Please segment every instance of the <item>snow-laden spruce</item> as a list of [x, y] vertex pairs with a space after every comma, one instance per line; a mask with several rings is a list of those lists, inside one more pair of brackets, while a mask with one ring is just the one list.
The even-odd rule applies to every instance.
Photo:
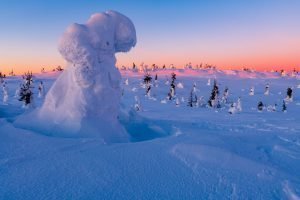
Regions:
[[67, 69], [63, 72], [50, 89], [40, 110], [36, 112], [41, 130], [47, 128], [46, 132], [52, 135], [73, 137], [84, 136], [100, 137], [106, 142], [118, 142], [127, 141], [128, 137], [125, 130], [118, 121], [119, 107], [121, 95], [121, 87], [120, 89], [121, 76], [118, 70], [115, 66], [116, 62], [115, 53], [122, 52], [127, 52], [136, 45], [136, 33], [134, 25], [129, 18], [115, 11], [110, 11], [103, 13], [99, 13], [92, 15], [86, 24], [73, 24], [67, 28], [60, 41], [59, 46], [59, 52], [68, 63]]

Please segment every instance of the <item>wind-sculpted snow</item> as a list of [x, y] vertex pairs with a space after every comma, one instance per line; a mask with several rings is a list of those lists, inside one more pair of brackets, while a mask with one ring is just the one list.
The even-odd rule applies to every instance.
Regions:
[[[104, 142], [118, 142], [127, 140], [127, 135], [125, 130], [118, 121], [119, 107], [121, 95], [121, 90], [120, 86], [121, 76], [119, 71], [115, 66], [116, 60], [115, 53], [120, 52], [128, 52], [136, 43], [136, 34], [134, 25], [128, 18], [118, 12], [108, 11], [109, 12], [95, 14], [90, 17], [86, 24], [73, 24], [67, 28], [60, 41], [59, 46], [59, 51], [63, 57], [68, 63], [68, 67], [55, 82], [47, 95], [43, 106], [32, 115], [39, 122], [31, 127], [42, 131], [49, 135], [74, 137], [81, 136], [90, 136], [102, 138]], [[18, 120], [17, 124], [22, 126], [22, 120]]]

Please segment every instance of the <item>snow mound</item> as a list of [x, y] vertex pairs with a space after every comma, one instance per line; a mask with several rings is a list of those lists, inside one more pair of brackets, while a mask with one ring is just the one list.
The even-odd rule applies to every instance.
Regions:
[[[86, 24], [73, 24], [67, 28], [59, 43], [59, 51], [63, 57], [68, 63], [67, 69], [61, 74], [47, 94], [45, 101], [42, 107], [31, 114], [40, 123], [35, 123], [34, 128], [53, 136], [72, 137], [84, 136], [101, 137], [105, 143], [128, 141], [128, 137], [125, 130], [118, 121], [119, 107], [121, 96], [121, 90], [120, 86], [121, 78], [121, 74], [115, 66], [116, 62], [115, 53], [120, 52], [127, 52], [136, 45], [136, 33], [134, 25], [129, 18], [115, 11], [110, 11], [103, 13], [99, 13], [92, 15]], [[16, 123], [22, 126], [22, 120], [17, 120]]]

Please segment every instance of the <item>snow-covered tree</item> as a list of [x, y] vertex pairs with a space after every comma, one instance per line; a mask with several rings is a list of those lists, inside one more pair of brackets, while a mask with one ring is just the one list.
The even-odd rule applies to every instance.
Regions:
[[214, 107], [215, 109], [215, 107], [219, 108], [220, 106], [219, 100], [218, 98], [219, 92], [219, 88], [217, 84], [217, 82], [218, 81], [214, 80], [214, 84], [211, 94], [210, 98], [208, 102], [208, 104], [210, 107]]
[[0, 84], [4, 83], [4, 78], [6, 77], [5, 74], [4, 75], [1, 71], [0, 73]]
[[200, 99], [199, 97], [196, 105], [198, 107], [202, 107], [206, 105], [206, 102], [203, 96], [200, 96]]
[[40, 98], [44, 97], [44, 85], [42, 81], [40, 81], [40, 83], [38, 87], [38, 93], [39, 91], [38, 95], [38, 98]]
[[287, 95], [285, 99], [285, 101], [290, 102], [294, 101], [293, 100], [293, 92], [292, 88], [288, 88], [287, 91]]
[[176, 106], [179, 107], [180, 106], [180, 102], [178, 98], [176, 98]]
[[61, 66], [57, 66], [56, 69], [56, 71], [63, 71], [64, 70]]
[[3, 94], [3, 104], [5, 104], [6, 105], [8, 101], [8, 96], [9, 98], [8, 93], [7, 83], [5, 81], [2, 86]]
[[277, 104], [275, 103], [276, 104], [267, 106], [267, 111], [270, 112], [276, 112], [277, 108]]
[[13, 97], [18, 98], [20, 97], [20, 96], [22, 85], [23, 84], [19, 84], [19, 87], [17, 88], [15, 92], [15, 96]]
[[183, 97], [181, 97], [181, 102], [184, 103], [185, 102], [185, 98]]
[[146, 73], [144, 77], [144, 82], [146, 89], [146, 96], [150, 97], [151, 93], [151, 84], [152, 78], [150, 74], [148, 73]]
[[23, 101], [24, 102], [23, 106], [24, 108], [28, 108], [29, 106], [33, 101], [33, 94], [31, 90], [29, 85], [23, 84], [21, 89], [19, 101]]
[[258, 111], [262, 111], [264, 107], [264, 105], [262, 101], [260, 101], [257, 106], [258, 110]]
[[184, 85], [180, 82], [177, 84], [177, 88], [183, 89], [184, 87]]
[[282, 110], [283, 112], [287, 112], [287, 108], [285, 100], [283, 100]]
[[136, 64], [133, 62], [132, 66], [132, 70], [136, 70]]
[[[116, 66], [116, 59], [115, 54], [121, 52], [129, 52], [136, 44], [136, 31], [133, 23], [129, 18], [115, 11], [105, 11], [107, 12], [93, 14], [87, 22], [83, 24], [73, 23], [66, 29], [59, 42], [58, 48], [61, 55], [67, 62], [67, 69], [62, 72], [50, 89], [41, 108], [33, 114], [41, 124], [47, 124], [47, 127], [42, 127], [55, 135], [84, 136], [101, 138], [106, 143], [119, 142], [128, 141], [129, 137], [124, 128], [118, 120], [122, 90], [121, 87], [121, 75]], [[21, 125], [26, 127], [26, 123]]]
[[147, 87], [146, 92], [146, 96], [150, 97], [151, 95], [151, 85], [150, 83]]
[[268, 83], [265, 88], [264, 96], [265, 94], [266, 96], [269, 95], [270, 91], [270, 85]]
[[236, 103], [232, 103], [228, 111], [229, 114], [235, 114], [237, 111], [236, 107]]
[[237, 101], [236, 108], [238, 112], [241, 112], [242, 111], [242, 107], [241, 98], [240, 96]]
[[173, 72], [171, 75], [171, 80], [173, 81], [170, 83], [175, 85], [176, 78], [176, 74]]
[[209, 77], [207, 84], [207, 86], [210, 86], [211, 84], [211, 79]]
[[198, 102], [198, 98], [196, 94], [196, 84], [194, 84], [189, 96], [188, 101], [188, 106], [191, 107], [196, 107]]
[[171, 100], [175, 97], [175, 92], [176, 94], [175, 90], [176, 86], [175, 85], [176, 75], [177, 74], [173, 73], [171, 75], [171, 81], [172, 79], [170, 86], [170, 90], [168, 94], [168, 99]]
[[250, 89], [249, 95], [252, 96], [255, 94], [255, 88], [252, 86]]
[[135, 96], [135, 100], [134, 109], [137, 111], [141, 111], [141, 106], [138, 96]]
[[128, 78], [127, 78], [124, 83], [124, 84], [128, 86], [129, 85], [129, 81]]
[[222, 101], [223, 103], [227, 103], [228, 101], [229, 91], [228, 87], [226, 87], [223, 94]]
[[23, 105], [24, 108], [29, 108], [27, 107], [33, 106], [33, 94], [32, 89], [34, 88], [33, 85], [33, 74], [28, 72], [23, 75], [24, 82], [21, 87], [20, 90], [20, 92], [19, 101], [23, 101], [24, 104]]
[[28, 72], [26, 73], [22, 76], [24, 83], [29, 85], [32, 86], [33, 86], [33, 76], [32, 72]]
[[155, 87], [158, 87], [158, 75], [156, 73], [154, 81]]
[[172, 88], [172, 84], [170, 90], [168, 94], [168, 99], [171, 100], [175, 97], [175, 90], [173, 86]]

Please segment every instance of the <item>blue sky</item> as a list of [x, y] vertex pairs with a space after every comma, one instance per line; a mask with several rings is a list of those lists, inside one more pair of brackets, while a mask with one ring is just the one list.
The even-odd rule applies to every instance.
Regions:
[[17, 68], [21, 70], [31, 69], [36, 70], [42, 67], [52, 66], [64, 63], [57, 51], [57, 41], [68, 25], [74, 22], [85, 23], [91, 14], [108, 10], [116, 10], [131, 18], [137, 28], [138, 46], [130, 53], [118, 56], [120, 64], [127, 65], [134, 61], [147, 63], [170, 64], [182, 65], [189, 62], [196, 63], [206, 63], [215, 64], [221, 67], [246, 67], [269, 68], [274, 66], [283, 67], [298, 67], [300, 63], [297, 57], [300, 53], [300, 0], [192, 0], [188, 1], [178, 0], [151, 1], [121, 0], [98, 1], [94, 0], [39, 0], [0, 0], [0, 23], [1, 27], [0, 36], [0, 70], [4, 71], [10, 68]]

